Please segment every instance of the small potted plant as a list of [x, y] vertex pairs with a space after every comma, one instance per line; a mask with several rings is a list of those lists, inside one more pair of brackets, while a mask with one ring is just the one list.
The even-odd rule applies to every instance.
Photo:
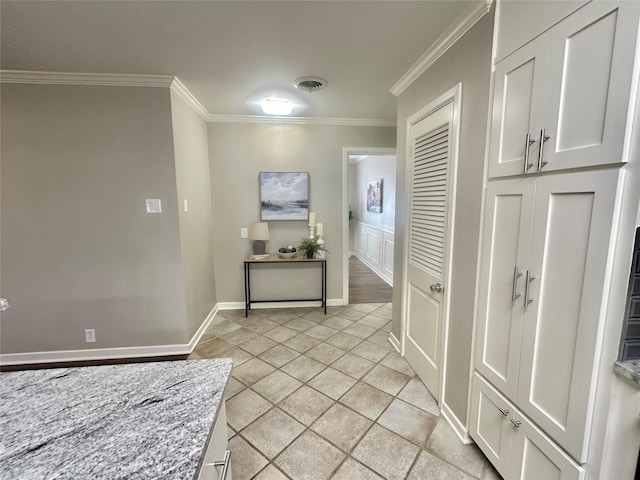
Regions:
[[326, 250], [318, 243], [317, 238], [309, 239], [311, 238], [303, 238], [299, 246], [298, 247], [298, 251], [305, 253], [305, 257], [309, 259], [314, 258], [316, 253], [321, 250]]

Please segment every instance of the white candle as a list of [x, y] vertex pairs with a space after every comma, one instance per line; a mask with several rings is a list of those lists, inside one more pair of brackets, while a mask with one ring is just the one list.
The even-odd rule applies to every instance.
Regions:
[[316, 223], [316, 213], [309, 213], [309, 225], [315, 225]]
[[323, 225], [322, 223], [318, 223], [316, 227], [316, 231], [317, 235], [323, 235], [324, 233], [323, 229]]

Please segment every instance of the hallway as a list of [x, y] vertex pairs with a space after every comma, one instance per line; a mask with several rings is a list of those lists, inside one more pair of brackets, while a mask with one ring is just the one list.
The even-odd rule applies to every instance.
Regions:
[[392, 297], [393, 289], [383, 280], [354, 255], [349, 258], [349, 302], [352, 306], [353, 304], [372, 303], [388, 303], [392, 301]]

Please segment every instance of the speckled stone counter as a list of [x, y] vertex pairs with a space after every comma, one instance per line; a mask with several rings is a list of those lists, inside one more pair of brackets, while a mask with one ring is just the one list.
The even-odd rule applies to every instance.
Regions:
[[640, 360], [627, 360], [625, 361], [621, 361], [615, 362], [614, 367], [614, 371], [620, 375], [628, 379], [637, 384], [638, 388], [640, 388]]
[[231, 359], [179, 361], [9, 372], [0, 373], [0, 478], [16, 480], [39, 479], [75, 479], [182, 480], [195, 478], [223, 397], [223, 393], [232, 367]]

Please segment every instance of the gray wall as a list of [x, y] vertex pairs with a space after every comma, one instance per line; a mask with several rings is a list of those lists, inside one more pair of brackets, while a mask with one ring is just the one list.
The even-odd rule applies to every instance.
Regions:
[[[393, 232], [395, 227], [396, 191], [396, 157], [387, 155], [385, 156], [370, 156], [356, 163], [356, 196], [357, 200], [355, 213], [359, 221], [381, 229]], [[383, 206], [381, 214], [367, 211], [366, 199], [367, 187], [368, 181], [383, 178]]]
[[[251, 252], [250, 241], [240, 239], [240, 228], [259, 220], [259, 187], [258, 176], [260, 171], [301, 171], [310, 173], [310, 211], [317, 213], [317, 221], [324, 224], [326, 248], [330, 251], [328, 255], [328, 299], [342, 299], [342, 148], [347, 146], [370, 147], [394, 147], [396, 138], [396, 129], [391, 127], [354, 127], [278, 124], [236, 124], [210, 123], [209, 136], [214, 233], [214, 249], [218, 302], [240, 302], [244, 299], [242, 259]], [[297, 268], [264, 272], [256, 270], [253, 281], [255, 298], [274, 298], [285, 294], [290, 298], [302, 298], [314, 294], [318, 296], [318, 273], [311, 268], [306, 271]], [[274, 252], [281, 246], [298, 245], [301, 238], [308, 235], [307, 222], [269, 222], [271, 239], [267, 244], [267, 250]]]
[[[0, 349], [5, 353], [186, 343], [185, 304], [181, 265], [169, 89], [125, 87], [14, 85], [2, 84], [1, 247], [2, 295], [10, 299], [13, 307], [2, 315]], [[164, 212], [154, 215], [145, 214], [145, 198], [161, 198]], [[96, 328], [97, 343], [86, 344], [84, 340], [84, 328]]]
[[[177, 188], [178, 210], [182, 264], [184, 277], [186, 304], [186, 318], [189, 338], [193, 336], [204, 320], [216, 304], [216, 288], [214, 275], [213, 236], [207, 130], [207, 123], [200, 117], [175, 93], [171, 91], [171, 97]], [[184, 212], [184, 200], [188, 201], [188, 212]]]
[[[407, 210], [405, 184], [406, 164], [406, 124], [408, 118], [462, 81], [462, 110], [455, 220], [455, 240], [451, 251], [453, 265], [449, 288], [451, 293], [447, 367], [447, 382], [444, 393], [444, 400], [461, 422], [466, 423], [474, 309], [475, 287], [483, 177], [484, 153], [487, 121], [494, 9], [440, 58], [398, 98], [398, 137], [397, 201], [395, 239], [395, 278], [403, 278], [402, 247], [404, 243]], [[392, 331], [396, 338], [401, 339], [401, 303], [403, 296], [403, 290], [399, 284], [394, 290]]]

